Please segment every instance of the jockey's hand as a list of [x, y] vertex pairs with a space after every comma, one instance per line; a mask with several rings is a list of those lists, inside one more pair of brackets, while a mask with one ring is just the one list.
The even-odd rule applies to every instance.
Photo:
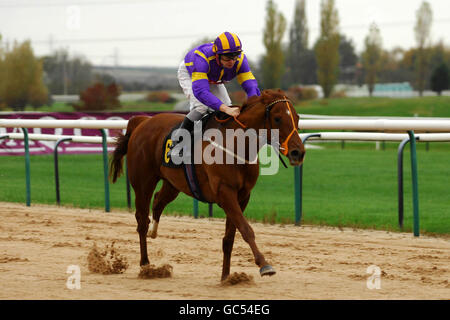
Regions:
[[240, 112], [240, 109], [237, 107], [231, 107], [227, 106], [224, 104], [223, 103], [220, 107], [220, 111], [221, 111], [233, 117], [235, 117], [239, 116]]

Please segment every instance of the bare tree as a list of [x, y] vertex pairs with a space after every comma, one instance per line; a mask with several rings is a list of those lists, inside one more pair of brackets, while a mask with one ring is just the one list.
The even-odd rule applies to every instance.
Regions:
[[321, 5], [321, 21], [320, 36], [315, 46], [316, 58], [318, 66], [317, 74], [319, 83], [322, 87], [324, 93], [324, 97], [327, 98], [331, 95], [332, 91], [337, 79], [339, 68], [339, 47], [340, 39], [338, 27], [339, 23], [338, 13], [335, 4], [335, 0], [322, 0]]
[[368, 86], [369, 91], [369, 95], [372, 96], [377, 78], [377, 74], [380, 69], [380, 64], [382, 53], [382, 41], [380, 31], [376, 24], [372, 23], [369, 30], [369, 33], [365, 39], [365, 49], [362, 55], [363, 64], [365, 72], [366, 78], [366, 82]]
[[305, 8], [305, 4], [306, 0], [296, 0], [295, 5], [293, 21], [290, 27], [289, 34], [289, 42], [287, 58], [287, 65], [289, 77], [289, 84], [305, 83], [307, 78], [306, 62], [307, 64], [309, 62], [307, 57], [308, 53], [308, 29]]
[[432, 23], [432, 11], [430, 5], [427, 1], [424, 1], [416, 13], [416, 17], [417, 19], [415, 27], [414, 26], [415, 35], [418, 46], [416, 65], [417, 86], [420, 96], [422, 96], [424, 91], [427, 67], [428, 63], [427, 51], [426, 48], [429, 44], [431, 27]]
[[279, 88], [281, 85], [281, 80], [284, 70], [284, 56], [282, 46], [282, 40], [286, 27], [286, 21], [281, 12], [278, 12], [275, 3], [271, 0], [269, 0], [267, 4], [267, 10], [266, 23], [263, 36], [263, 41], [266, 49], [266, 53], [263, 58], [261, 68], [264, 88]]

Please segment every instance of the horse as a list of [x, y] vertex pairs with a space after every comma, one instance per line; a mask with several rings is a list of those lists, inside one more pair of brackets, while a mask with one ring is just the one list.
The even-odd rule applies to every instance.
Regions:
[[[147, 237], [156, 238], [160, 217], [166, 205], [175, 199], [180, 192], [193, 196], [182, 170], [168, 167], [162, 165], [163, 142], [170, 131], [183, 120], [184, 115], [178, 114], [161, 113], [152, 117], [144, 116], [135, 116], [129, 120], [125, 134], [119, 132], [116, 145], [110, 160], [110, 178], [113, 184], [123, 171], [123, 158], [126, 154], [129, 180], [135, 193], [135, 215], [140, 242], [140, 267], [149, 264], [147, 249]], [[243, 215], [250, 198], [251, 190], [255, 185], [259, 175], [259, 160], [252, 162], [225, 164], [195, 164], [198, 184], [207, 202], [217, 204], [226, 213], [225, 234], [222, 240], [223, 260], [221, 280], [225, 280], [230, 275], [230, 260], [237, 228], [250, 247], [261, 276], [273, 275], [277, 272], [266, 260], [255, 243], [255, 233]], [[305, 148], [298, 134], [298, 123], [299, 117], [290, 101], [282, 90], [263, 90], [260, 96], [251, 97], [242, 105], [240, 115], [225, 122], [213, 117], [207, 122], [207, 128], [216, 128], [222, 132], [228, 129], [272, 129], [279, 130], [279, 141], [284, 141], [276, 148], [289, 159], [291, 166], [297, 166], [303, 163]], [[155, 189], [159, 180], [163, 181], [161, 189], [154, 195], [152, 210], [152, 224], [149, 232], [149, 207]], [[208, 145], [208, 141], [202, 141], [201, 145], [203, 149]]]

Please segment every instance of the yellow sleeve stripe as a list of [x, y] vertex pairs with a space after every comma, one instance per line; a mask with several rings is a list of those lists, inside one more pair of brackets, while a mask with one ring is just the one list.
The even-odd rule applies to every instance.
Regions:
[[193, 72], [192, 75], [192, 82], [199, 80], [203, 80], [204, 79], [208, 80], [207, 73], [201, 72]]
[[190, 63], [185, 63], [185, 66], [192, 66], [193, 64], [193, 62], [188, 62]]
[[195, 53], [199, 55], [203, 58], [208, 62], [211, 60], [215, 59], [215, 55], [208, 57], [207, 57], [200, 51], [196, 50]]
[[241, 84], [246, 81], [249, 80], [254, 80], [255, 78], [251, 72], [252, 71], [248, 71], [248, 72], [238, 74], [237, 77], [237, 81], [238, 79], [239, 84]]
[[218, 81], [222, 81], [221, 80], [224, 74], [224, 69], [222, 69], [219, 77]]
[[239, 60], [238, 67], [237, 65], [236, 73], [239, 73], [239, 71], [244, 60], [244, 53], [242, 53], [238, 60]]
[[208, 61], [208, 59], [206, 57], [201, 51], [197, 50], [193, 53], [199, 54], [198, 55], [205, 59], [205, 61], [209, 62]]

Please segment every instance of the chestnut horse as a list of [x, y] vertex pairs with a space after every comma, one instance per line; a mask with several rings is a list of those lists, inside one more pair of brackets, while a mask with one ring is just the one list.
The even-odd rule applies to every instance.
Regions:
[[[175, 199], [180, 191], [193, 197], [182, 169], [162, 166], [162, 154], [164, 140], [172, 128], [183, 120], [184, 115], [163, 113], [152, 117], [136, 116], [129, 120], [125, 135], [119, 134], [115, 150], [111, 158], [110, 177], [114, 183], [122, 172], [123, 156], [127, 155], [127, 160], [129, 179], [135, 193], [136, 219], [140, 242], [141, 266], [149, 264], [147, 249], [147, 235], [149, 228], [149, 206], [155, 188], [159, 180], [164, 180], [161, 189], [155, 194], [152, 209], [152, 227], [149, 233], [151, 238], [155, 238], [160, 217], [166, 205]], [[226, 214], [226, 227], [223, 239], [223, 263], [221, 280], [225, 280], [230, 273], [230, 261], [236, 229], [240, 232], [243, 238], [249, 245], [254, 255], [255, 263], [259, 266], [261, 276], [275, 274], [275, 270], [268, 263], [256, 245], [254, 231], [244, 217], [243, 213], [249, 201], [250, 193], [256, 182], [259, 175], [259, 161], [254, 163], [214, 164], [195, 164], [198, 183], [206, 201], [220, 206]], [[225, 134], [225, 129], [238, 129], [244, 126], [248, 129], [279, 129], [279, 150], [288, 157], [291, 165], [300, 165], [303, 161], [305, 149], [297, 132], [299, 118], [292, 105], [282, 90], [264, 90], [259, 97], [251, 97], [242, 107], [238, 119], [222, 122], [214, 118], [209, 120], [206, 128], [217, 128]], [[210, 143], [202, 141], [203, 149]]]

